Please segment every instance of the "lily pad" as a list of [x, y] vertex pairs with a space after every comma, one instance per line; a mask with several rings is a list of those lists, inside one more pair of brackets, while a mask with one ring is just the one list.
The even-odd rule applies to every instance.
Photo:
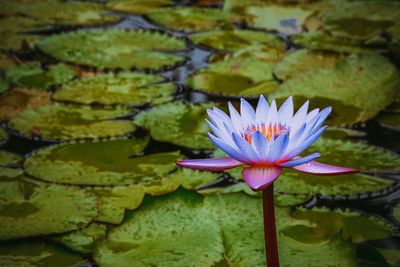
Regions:
[[148, 18], [154, 22], [158, 24], [162, 25], [166, 27], [189, 32], [194, 31], [200, 31], [224, 28], [233, 28], [229, 24], [230, 21], [234, 20], [234, 16], [227, 12], [218, 9], [212, 8], [188, 7], [172, 7], [170, 8], [164, 8], [147, 13]]
[[395, 249], [388, 249], [378, 248], [379, 253], [383, 256], [389, 265], [390, 266], [399, 266], [400, 264], [400, 251]]
[[27, 136], [38, 136], [50, 139], [72, 140], [82, 138], [97, 138], [115, 136], [120, 136], [134, 131], [135, 127], [129, 120], [110, 120], [113, 118], [122, 116], [131, 113], [129, 109], [118, 107], [98, 108], [87, 106], [62, 105], [57, 103], [53, 105], [44, 106], [34, 109], [28, 109], [14, 117], [10, 120], [8, 126], [12, 129], [17, 131]]
[[4, 166], [14, 164], [19, 162], [23, 160], [23, 157], [19, 155], [12, 153], [6, 151], [0, 150], [0, 166]]
[[[277, 99], [281, 102], [289, 96], [293, 96], [296, 107], [305, 102], [305, 98], [310, 99], [310, 103], [319, 107], [332, 106], [333, 112], [331, 116], [328, 120], [328, 124], [333, 125], [338, 125], [351, 124], [356, 122], [365, 121], [376, 116], [377, 113], [393, 102], [397, 95], [400, 84], [400, 76], [396, 68], [384, 57], [376, 54], [371, 55], [352, 55], [336, 64], [334, 67], [330, 68], [313, 69], [288, 80], [279, 87], [270, 97]], [[379, 94], [376, 94], [376, 88], [379, 88]], [[369, 97], [372, 95], [376, 96], [373, 98]]]
[[147, 103], [151, 103], [154, 99], [158, 101], [163, 98], [167, 100], [173, 92], [174, 88], [174, 83], [157, 83], [165, 79], [162, 77], [148, 74], [128, 72], [121, 72], [117, 74], [110, 73], [92, 76], [73, 81], [63, 85], [60, 89], [56, 91], [53, 98], [56, 100], [66, 101], [70, 101], [87, 104], [93, 103], [110, 104], [142, 105]]
[[21, 46], [22, 41], [24, 40], [28, 42], [28, 45], [32, 46], [39, 40], [43, 38], [38, 35], [20, 34], [20, 32], [24, 32], [37, 30], [41, 30], [47, 28], [47, 24], [40, 21], [34, 20], [29, 18], [23, 17], [11, 16], [13, 17], [7, 17], [0, 19], [0, 50], [18, 50]]
[[164, 6], [174, 4], [174, 2], [170, 0], [123, 0], [121, 1], [111, 1], [111, 2], [107, 4], [107, 8], [117, 11], [136, 14], [144, 14], [158, 9]]
[[1, 143], [7, 139], [7, 135], [6, 131], [2, 128], [0, 126], [0, 143]]
[[175, 162], [181, 159], [178, 152], [157, 153], [143, 156], [135, 156], [147, 146], [148, 138], [143, 139], [120, 139], [105, 141], [98, 141], [86, 143], [71, 143], [54, 146], [41, 150], [26, 160], [24, 165], [26, 172], [33, 176], [47, 181], [70, 184], [87, 185], [119, 185], [148, 183], [153, 181], [158, 180], [177, 168]]
[[11, 66], [15, 65], [15, 61], [14, 60], [11, 56], [1, 53], [0, 54], [0, 70], [5, 71], [7, 71]]
[[275, 75], [280, 79], [285, 80], [298, 76], [298, 75], [310, 70], [313, 69], [334, 67], [336, 63], [343, 59], [345, 57], [339, 54], [323, 52], [319, 51], [301, 50], [297, 50], [289, 55], [282, 58], [282, 60], [275, 66], [274, 71]]
[[366, 135], [363, 132], [351, 129], [335, 127], [329, 127], [324, 131], [323, 136], [324, 134], [324, 139], [342, 140], [346, 140], [346, 139], [351, 141], [353, 139], [348, 139], [352, 137], [358, 137]]
[[285, 41], [279, 37], [269, 33], [246, 30], [239, 30], [235, 29], [233, 30], [204, 32], [190, 35], [189, 38], [196, 43], [199, 44], [211, 47], [215, 49], [234, 52], [252, 45], [259, 45], [261, 44], [266, 46], [279, 47], [282, 51], [285, 47]]
[[376, 118], [377, 121], [382, 124], [393, 127], [400, 128], [400, 114], [398, 113], [391, 113], [381, 112]]
[[0, 80], [0, 94], [1, 94], [9, 89], [11, 86], [10, 82], [6, 80]]
[[11, 12], [17, 14], [21, 14], [38, 20], [45, 23], [76, 25], [89, 25], [102, 24], [119, 21], [119, 18], [115, 16], [107, 16], [103, 14], [107, 10], [101, 5], [94, 3], [70, 1], [68, 2], [49, 2], [27, 3], [5, 2], [0, 2], [0, 10]]
[[69, 267], [87, 262], [87, 260], [81, 255], [70, 251], [64, 248], [55, 245], [49, 242], [45, 242], [37, 240], [27, 240], [23, 241], [12, 241], [0, 243], [0, 266], [22, 266], [26, 267], [49, 266]]
[[51, 36], [38, 43], [38, 47], [43, 51], [60, 60], [77, 64], [100, 68], [101, 69], [130, 69], [134, 68], [141, 69], [159, 69], [165, 67], [172, 66], [184, 60], [183, 57], [165, 53], [163, 52], [181, 50], [186, 48], [184, 40], [163, 33], [140, 30], [126, 30], [110, 29], [106, 30], [96, 29], [95, 30], [83, 31], [82, 30]]
[[399, 225], [400, 223], [400, 201], [397, 201], [397, 202], [392, 209], [392, 215]]
[[334, 35], [348, 38], [365, 40], [371, 38], [380, 33], [385, 32], [393, 34], [398, 38], [400, 33], [397, 29], [400, 25], [400, 20], [398, 15], [400, 11], [400, 3], [392, 1], [369, 1], [365, 3], [359, 2], [354, 2], [346, 3], [329, 12], [324, 16], [323, 23], [324, 27]]
[[93, 247], [95, 239], [96, 240], [104, 237], [106, 233], [106, 226], [101, 224], [96, 223], [92, 223], [87, 227], [77, 231], [66, 234], [54, 236], [49, 237], [50, 240], [56, 241], [61, 243], [73, 250], [83, 253], [90, 253]]
[[23, 170], [21, 169], [10, 168], [0, 167], [0, 181], [7, 181], [12, 180], [16, 178], [21, 177], [23, 173]]
[[6, 93], [0, 96], [0, 119], [7, 120], [28, 109], [34, 109], [40, 106], [51, 105], [52, 103], [51, 96], [52, 98], [52, 93], [42, 90], [37, 89], [19, 88], [14, 88]]
[[296, 45], [315, 50], [324, 50], [340, 52], [357, 53], [376, 53], [381, 51], [375, 48], [366, 46], [354, 40], [344, 39], [339, 38], [331, 36], [323, 32], [305, 32], [294, 36], [291, 39]]
[[275, 63], [279, 62], [281, 58], [285, 56], [290, 54], [290, 52], [289, 51], [285, 51], [281, 48], [279, 46], [259, 45], [252, 45], [239, 50], [234, 53], [233, 56], [235, 58], [254, 58], [263, 61]]
[[69, 186], [51, 185], [39, 184], [41, 185], [33, 185], [29, 182], [11, 181], [0, 183], [0, 191], [2, 192], [0, 200], [0, 224], [1, 228], [0, 233], [0, 240], [6, 240], [24, 237], [66, 232], [82, 228], [92, 221], [97, 214], [96, 199], [76, 187]]
[[41, 68], [39, 63], [34, 62], [30, 62], [25, 64], [12, 66], [6, 73], [6, 78], [16, 85], [21, 86], [34, 88], [49, 89], [51, 86], [64, 83], [74, 78], [77, 74], [75, 70], [61, 63], [56, 65], [49, 70], [45, 71]]
[[107, 237], [104, 241], [96, 242], [94, 257], [97, 263], [102, 266], [150, 266], [214, 266], [223, 260], [223, 247], [222, 238], [217, 220], [210, 210], [203, 206], [203, 197], [183, 190], [179, 190], [175, 193], [155, 198], [146, 197], [139, 209], [132, 212], [128, 211], [122, 224], [108, 231]]
[[211, 149], [215, 147], [208, 138], [206, 134], [208, 130], [208, 126], [205, 121], [207, 108], [211, 108], [215, 105], [209, 104], [196, 105], [192, 104], [187, 105], [178, 102], [168, 104], [156, 107], [147, 112], [143, 112], [137, 115], [134, 121], [136, 125], [149, 130], [151, 135], [155, 140], [172, 143], [181, 146], [194, 149]]
[[193, 88], [212, 93], [237, 96], [266, 94], [274, 92], [280, 83], [273, 80], [273, 72], [274, 63], [262, 61], [256, 59], [248, 58], [232, 58], [225, 61], [221, 61], [209, 65], [208, 69], [203, 69], [187, 80], [187, 84]]

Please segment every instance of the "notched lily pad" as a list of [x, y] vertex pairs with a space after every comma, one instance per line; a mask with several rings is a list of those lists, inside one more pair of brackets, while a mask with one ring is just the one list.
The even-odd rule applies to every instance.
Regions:
[[64, 83], [74, 78], [77, 74], [75, 70], [61, 63], [56, 65], [52, 67], [47, 71], [45, 71], [41, 68], [39, 63], [33, 62], [24, 64], [12, 66], [6, 73], [6, 79], [10, 80], [13, 84], [24, 87], [37, 88], [45, 89], [49, 89], [51, 86]]
[[142, 105], [153, 101], [163, 99], [168, 100], [174, 89], [174, 83], [169, 83], [153, 84], [163, 80], [163, 77], [148, 74], [128, 72], [121, 72], [117, 74], [110, 73], [92, 76], [73, 81], [63, 85], [60, 89], [56, 91], [53, 98], [56, 100], [67, 101], [71, 101], [86, 104], [94, 103], [109, 104]]
[[193, 34], [188, 37], [195, 43], [211, 47], [215, 49], [234, 52], [252, 45], [259, 45], [261, 44], [266, 46], [279, 47], [282, 51], [285, 47], [285, 43], [284, 40], [275, 35], [263, 32], [252, 31], [248, 30], [241, 30], [233, 29], [235, 30], [215, 31]]
[[26, 241], [12, 241], [0, 243], [0, 266], [23, 266], [27, 267], [46, 266], [50, 266], [69, 267], [85, 263], [88, 260], [78, 253], [74, 253], [66, 249], [51, 243], [37, 240], [32, 240]]
[[27, 3], [5, 2], [0, 2], [0, 11], [6, 11], [27, 16], [38, 20], [45, 23], [76, 25], [89, 25], [102, 24], [119, 21], [119, 18], [115, 16], [108, 16], [101, 14], [107, 10], [103, 6], [93, 3], [69, 1], [70, 2], [49, 2]]
[[0, 166], [4, 166], [14, 164], [19, 162], [23, 160], [23, 157], [19, 155], [12, 153], [6, 151], [0, 150]]
[[52, 93], [42, 90], [38, 89], [18, 88], [13, 88], [13, 89], [0, 96], [0, 119], [8, 120], [13, 117], [22, 112], [28, 109], [34, 109], [40, 106], [51, 105], [52, 103], [51, 96], [52, 98]]
[[164, 33], [140, 30], [128, 30], [110, 29], [106, 30], [97, 29], [86, 31], [81, 30], [52, 36], [45, 39], [37, 45], [39, 48], [46, 53], [60, 60], [86, 66], [96, 67], [100, 69], [124, 69], [126, 70], [134, 68], [139, 69], [159, 69], [165, 67], [172, 66], [184, 60], [183, 57], [165, 53], [163, 52], [181, 50], [186, 48], [184, 40], [168, 35]]
[[129, 120], [113, 120], [111, 119], [131, 113], [129, 109], [118, 107], [98, 108], [87, 106], [61, 105], [57, 103], [53, 105], [44, 106], [34, 109], [30, 109], [23, 112], [12, 118], [9, 122], [8, 127], [30, 137], [37, 136], [43, 137], [49, 139], [53, 139], [70, 140], [82, 138], [96, 138], [116, 136], [120, 136], [134, 131], [135, 127]]
[[205, 121], [207, 108], [212, 108], [213, 104], [206, 104], [198, 105], [190, 104], [188, 105], [178, 102], [168, 104], [156, 107], [147, 112], [143, 112], [137, 115], [134, 121], [136, 125], [149, 130], [151, 135], [155, 140], [172, 143], [181, 146], [194, 149], [211, 149], [215, 147], [208, 138], [206, 134], [208, 130], [208, 126]]
[[223, 11], [219, 9], [211, 8], [187, 7], [173, 7], [169, 8], [165, 8], [153, 11], [146, 14], [152, 21], [158, 24], [162, 25], [166, 27], [190, 32], [191, 31], [200, 31], [216, 29], [223, 28], [232, 28], [229, 22], [235, 19], [233, 15], [228, 12]]
[[57, 185], [33, 184], [27, 181], [7, 181], [0, 183], [0, 189], [2, 197], [0, 199], [0, 240], [5, 240], [31, 236], [61, 233], [74, 230], [85, 227], [97, 215], [96, 199], [76, 187], [69, 187]]
[[117, 11], [136, 14], [144, 14], [158, 9], [164, 6], [170, 5], [174, 4], [174, 2], [170, 0], [121, 0], [117, 1], [111, 1], [111, 2], [107, 4], [107, 8]]
[[[324, 68], [311, 70], [299, 75], [296, 77], [288, 80], [279, 87], [269, 97], [277, 99], [280, 103], [289, 96], [293, 96], [297, 108], [300, 104], [304, 103], [305, 99], [309, 99], [312, 105], [318, 104], [318, 107], [332, 106], [333, 110], [327, 122], [331, 125], [337, 125], [350, 124], [361, 121], [365, 121], [376, 116], [376, 114], [390, 104], [397, 95], [400, 84], [400, 76], [396, 68], [384, 57], [376, 54], [371, 55], [353, 55], [339, 62], [333, 68]], [[376, 88], [379, 88], [380, 93], [376, 94]], [[369, 97], [372, 95], [376, 96], [373, 98]]]
[[221, 61], [209, 65], [208, 69], [203, 69], [187, 80], [187, 84], [193, 88], [212, 93], [237, 96], [268, 94], [274, 92], [280, 83], [273, 80], [273, 63], [250, 58], [232, 58], [225, 61]]
[[142, 139], [120, 139], [105, 141], [98, 141], [87, 143], [75, 143], [63, 144], [47, 148], [39, 151], [25, 161], [25, 170], [31, 175], [47, 181], [71, 184], [88, 185], [118, 185], [147, 183], [161, 178], [177, 168], [175, 161], [182, 159], [178, 152], [157, 153], [143, 156], [137, 156], [138, 153], [144, 149], [148, 142], [148, 138]]

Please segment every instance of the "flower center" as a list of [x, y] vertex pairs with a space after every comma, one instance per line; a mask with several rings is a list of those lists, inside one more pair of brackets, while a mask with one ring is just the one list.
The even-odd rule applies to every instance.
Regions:
[[262, 126], [257, 126], [253, 125], [248, 127], [241, 135], [244, 138], [251, 144], [252, 142], [252, 134], [253, 134], [257, 131], [261, 132], [264, 136], [266, 136], [269, 142], [271, 142], [271, 138], [275, 138], [272, 140], [275, 140], [279, 135], [284, 134], [290, 134], [290, 129], [283, 125], [279, 124], [270, 124], [268, 128], [263, 124], [260, 125]]

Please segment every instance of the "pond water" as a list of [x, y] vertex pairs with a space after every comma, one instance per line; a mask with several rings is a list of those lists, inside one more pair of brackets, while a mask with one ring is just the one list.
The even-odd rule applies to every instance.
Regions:
[[395, 1], [314, 1], [210, 0], [188, 1], [151, 0], [58, 1], [53, 0], [0, 1], [0, 266], [265, 266], [261, 194], [250, 190], [241, 177], [241, 167], [217, 173], [177, 168], [176, 160], [225, 156], [207, 138], [206, 109], [216, 106], [227, 112], [228, 100], [238, 107], [242, 96], [255, 107], [261, 94], [281, 105], [288, 96], [292, 95], [296, 111], [308, 98], [310, 102], [309, 110], [330, 106], [334, 109], [326, 122], [328, 129], [304, 154], [321, 153], [319, 162], [358, 169], [360, 173], [338, 176], [314, 176], [285, 169], [274, 185], [278, 241], [281, 266], [400, 266], [400, 94], [400, 18], [400, 3]]

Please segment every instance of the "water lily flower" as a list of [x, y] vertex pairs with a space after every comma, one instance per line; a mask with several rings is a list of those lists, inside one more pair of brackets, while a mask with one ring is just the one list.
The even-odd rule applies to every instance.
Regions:
[[330, 106], [321, 111], [315, 109], [307, 113], [309, 101], [305, 102], [293, 116], [294, 111], [292, 97], [288, 98], [278, 110], [274, 99], [270, 105], [261, 94], [256, 110], [245, 100], [241, 99], [240, 115], [229, 101], [229, 116], [216, 107], [207, 110], [211, 122], [206, 120], [214, 135], [207, 133], [212, 142], [230, 157], [186, 160], [177, 162], [178, 165], [194, 169], [213, 171], [220, 171], [244, 165], [249, 165], [242, 172], [243, 179], [255, 191], [263, 190], [280, 176], [283, 168], [289, 168], [310, 174], [325, 175], [330, 175], [356, 172], [357, 170], [329, 165], [316, 162], [313, 160], [320, 157], [320, 153], [315, 153], [302, 157], [298, 156], [318, 138], [327, 127], [322, 125], [332, 110]]

